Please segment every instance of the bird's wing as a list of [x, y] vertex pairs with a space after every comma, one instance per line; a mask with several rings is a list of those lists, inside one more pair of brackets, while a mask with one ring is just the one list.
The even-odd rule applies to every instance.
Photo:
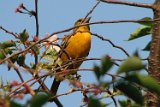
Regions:
[[74, 35], [72, 34], [68, 34], [70, 35], [65, 35], [62, 40], [61, 46], [65, 49], [68, 45], [69, 43], [69, 39], [72, 38], [70, 37]]

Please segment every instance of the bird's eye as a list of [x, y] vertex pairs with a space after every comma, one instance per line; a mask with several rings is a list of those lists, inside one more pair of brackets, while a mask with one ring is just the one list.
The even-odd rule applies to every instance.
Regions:
[[81, 18], [79, 21], [78, 19], [78, 22], [82, 22]]

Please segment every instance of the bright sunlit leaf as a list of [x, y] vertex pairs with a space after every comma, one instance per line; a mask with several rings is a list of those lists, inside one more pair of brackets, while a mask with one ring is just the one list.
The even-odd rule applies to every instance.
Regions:
[[135, 31], [131, 33], [129, 38], [128, 41], [136, 39], [141, 37], [146, 36], [152, 33], [152, 27], [148, 26], [143, 26], [145, 25], [141, 26], [135, 30]]
[[149, 21], [147, 22], [136, 22], [142, 25], [149, 26], [151, 27], [153, 24], [153, 22], [149, 22], [153, 19], [149, 17], [146, 17], [139, 20], [144, 21]]
[[117, 72], [118, 74], [126, 72], [126, 73], [132, 71], [140, 70], [144, 68], [145, 66], [142, 62], [138, 57], [132, 56], [134, 57], [130, 57], [123, 62], [122, 63], [118, 69]]

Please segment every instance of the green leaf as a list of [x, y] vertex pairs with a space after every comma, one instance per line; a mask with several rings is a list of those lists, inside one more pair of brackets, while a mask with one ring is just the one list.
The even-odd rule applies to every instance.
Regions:
[[42, 93], [35, 95], [31, 100], [30, 107], [41, 107], [46, 103], [47, 103], [50, 97], [50, 96], [44, 93]]
[[4, 55], [4, 51], [2, 50], [0, 50], [0, 58], [1, 60], [5, 58], [7, 56]]
[[133, 54], [133, 56], [138, 57], [139, 57], [139, 54], [137, 49]]
[[[12, 57], [9, 59], [13, 62], [11, 63], [15, 63], [17, 61], [18, 57], [18, 55], [16, 55]], [[11, 69], [12, 65], [13, 64], [8, 63], [7, 67], [8, 65], [8, 71]], [[12, 53], [15, 54], [17, 53]]]
[[151, 41], [150, 41], [143, 50], [146, 51], [150, 51], [151, 43]]
[[143, 105], [144, 101], [144, 99], [140, 90], [134, 85], [128, 82], [124, 81], [120, 81], [115, 85], [115, 89], [116, 87], [118, 89], [125, 94], [127, 96], [137, 103], [141, 105]]
[[12, 54], [13, 52], [11, 51], [13, 50], [9, 48], [5, 48], [4, 51], [6, 54]]
[[101, 74], [103, 75], [107, 72], [109, 71], [107, 70], [110, 70], [114, 63], [113, 64], [113, 60], [112, 62], [109, 56], [106, 56], [102, 58], [101, 63]]
[[127, 103], [129, 102], [125, 100], [121, 101], [123, 100], [118, 100], [119, 103], [121, 107], [126, 107], [131, 105]]
[[[18, 55], [16, 55], [12, 57], [9, 59], [13, 62], [11, 63], [15, 63], [17, 61], [18, 57]], [[16, 54], [16, 53], [15, 52], [15, 54]]]
[[47, 51], [42, 54], [41, 58], [45, 59], [49, 61], [54, 61], [58, 58], [58, 54], [56, 50], [54, 49], [48, 49]]
[[132, 102], [129, 100], [118, 100], [118, 101], [120, 105], [120, 107], [144, 107], [142, 106], [141, 106]]
[[106, 74], [106, 72], [108, 72], [110, 70], [114, 63], [113, 64], [113, 60], [112, 62], [109, 56], [104, 56], [106, 57], [103, 57], [101, 61], [101, 65], [96, 65], [95, 63], [93, 70], [94, 68], [95, 74], [96, 76], [99, 81], [99, 79], [100, 77]]
[[160, 94], [160, 86], [157, 81], [153, 78], [149, 76], [144, 76], [137, 74], [133, 74], [128, 76], [127, 75], [126, 79], [132, 82], [134, 82], [144, 87], [150, 91], [152, 91], [158, 94], [159, 96]]
[[152, 27], [148, 26], [143, 26], [145, 25], [141, 26], [138, 28], [132, 33], [131, 33], [129, 38], [128, 41], [136, 39], [150, 34], [152, 33]]
[[10, 107], [24, 107], [22, 105], [14, 101], [11, 101], [10, 103]]
[[46, 62], [43, 62], [39, 63], [40, 64], [36, 67], [40, 70], [43, 70], [41, 69], [49, 71], [54, 70], [52, 69], [57, 67], [55, 63], [55, 65], [52, 63]]
[[6, 57], [5, 54], [7, 55], [8, 54], [12, 54], [12, 50], [10, 48], [6, 48], [4, 49], [0, 49], [0, 59], [4, 59]]
[[19, 38], [22, 43], [26, 42], [28, 40], [29, 36], [28, 31], [27, 33], [26, 29], [24, 29], [23, 32], [20, 33]]
[[101, 100], [90, 97], [89, 100], [88, 107], [106, 107], [108, 105], [106, 104], [105, 104], [99, 101]]
[[[142, 25], [148, 26], [152, 27], [150, 26], [153, 26], [153, 22], [136, 22]], [[145, 17], [145, 18], [140, 19], [140, 21], [151, 21], [153, 19], [149, 17]]]
[[93, 69], [96, 76], [99, 81], [101, 75], [100, 68], [99, 66], [95, 65], [94, 65]]
[[36, 45], [31, 48], [37, 55], [41, 52], [39, 52], [39, 48], [38, 45]]
[[10, 47], [16, 46], [16, 43], [14, 41], [10, 40], [6, 41], [5, 41], [1, 43], [0, 44], [0, 48], [3, 49]]
[[[48, 49], [47, 51], [42, 53], [41, 58], [42, 58], [51, 62], [54, 62], [54, 64], [59, 64], [57, 65], [61, 66], [63, 62], [62, 61], [59, 57], [58, 59], [59, 55], [58, 57], [58, 53], [53, 47], [52, 49]], [[52, 63], [52, 65], [53, 65], [53, 64]]]
[[25, 56], [23, 55], [19, 55], [21, 56], [18, 56], [17, 60], [17, 64], [20, 66], [23, 66], [25, 61]]
[[140, 70], [144, 68], [146, 66], [142, 64], [141, 60], [137, 57], [133, 56], [134, 57], [130, 57], [123, 62], [122, 63], [118, 69], [117, 72], [118, 74], [126, 72], [126, 73], [132, 71]]

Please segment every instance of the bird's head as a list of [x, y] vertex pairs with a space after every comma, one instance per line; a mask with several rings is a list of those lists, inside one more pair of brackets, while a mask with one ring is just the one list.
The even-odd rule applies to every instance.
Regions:
[[[75, 26], [77, 26], [81, 24], [89, 23], [89, 22], [91, 18], [91, 17], [87, 18], [81, 18], [76, 21], [74, 25]], [[82, 26], [75, 28], [75, 31], [89, 31], [90, 29], [89, 25], [85, 25], [83, 26]]]

